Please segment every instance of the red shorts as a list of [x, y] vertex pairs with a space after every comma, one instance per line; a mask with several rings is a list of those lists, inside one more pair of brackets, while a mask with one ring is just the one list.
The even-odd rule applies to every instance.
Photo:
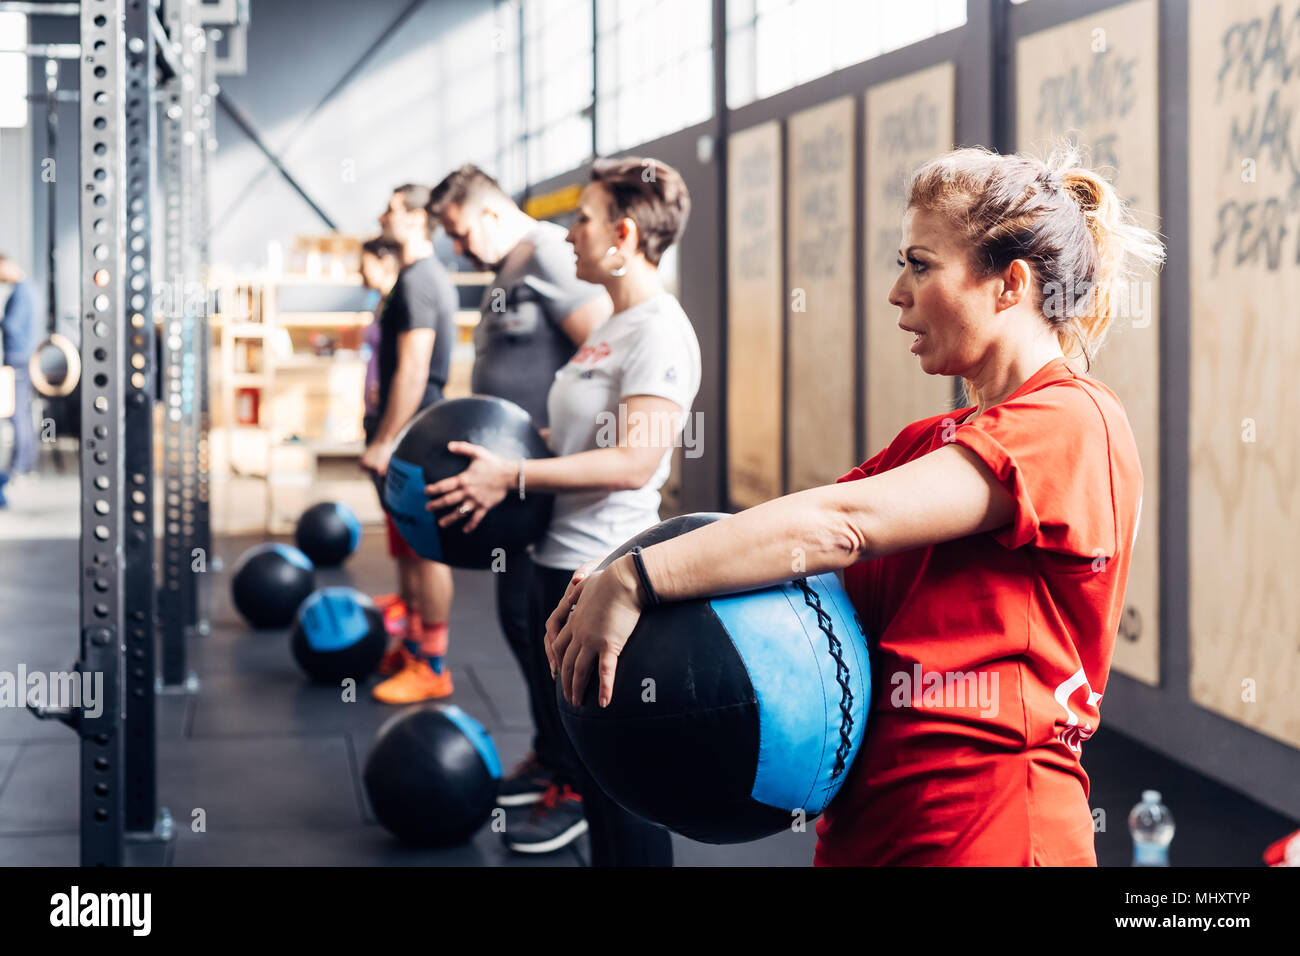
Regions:
[[385, 521], [387, 533], [388, 551], [390, 556], [396, 559], [407, 558], [415, 559], [419, 557], [402, 536], [389, 514], [385, 512]]

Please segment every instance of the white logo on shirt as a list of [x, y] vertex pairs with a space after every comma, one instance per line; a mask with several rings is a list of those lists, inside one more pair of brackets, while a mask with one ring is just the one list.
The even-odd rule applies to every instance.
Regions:
[[1069, 708], [1068, 699], [1080, 688], [1087, 688], [1088, 692], [1086, 707], [1094, 708], [1103, 696], [1092, 691], [1082, 667], [1055, 689], [1054, 698], [1066, 714], [1066, 727], [1058, 734], [1058, 738], [1063, 742], [1075, 753], [1081, 752], [1081, 743], [1092, 736], [1094, 730], [1090, 723], [1079, 724], [1079, 717]]

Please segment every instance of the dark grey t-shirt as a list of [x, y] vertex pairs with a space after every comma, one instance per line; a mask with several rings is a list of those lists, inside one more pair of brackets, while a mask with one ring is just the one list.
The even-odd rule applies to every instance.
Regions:
[[379, 415], [381, 419], [386, 409], [392, 381], [399, 363], [397, 340], [400, 334], [416, 329], [433, 329], [435, 336], [428, 376], [420, 405], [421, 409], [440, 399], [448, 377], [450, 357], [456, 334], [455, 318], [457, 295], [446, 270], [433, 256], [416, 261], [403, 269], [387, 299], [380, 320], [380, 343], [378, 359], [379, 387]]
[[576, 279], [573, 250], [565, 240], [566, 230], [555, 223], [539, 222], [507, 257], [491, 284], [485, 290], [480, 309], [481, 319], [474, 334], [475, 356], [471, 384], [474, 393], [498, 396], [518, 404], [530, 413], [537, 428], [547, 427], [547, 397], [556, 372], [567, 363], [577, 348], [561, 328], [561, 322], [580, 305], [605, 294], [602, 287]]

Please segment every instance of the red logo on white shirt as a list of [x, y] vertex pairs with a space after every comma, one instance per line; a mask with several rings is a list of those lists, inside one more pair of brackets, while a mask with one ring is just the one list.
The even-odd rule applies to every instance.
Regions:
[[583, 345], [571, 360], [571, 364], [595, 364], [610, 354], [611, 350], [608, 343], [602, 342], [596, 345]]

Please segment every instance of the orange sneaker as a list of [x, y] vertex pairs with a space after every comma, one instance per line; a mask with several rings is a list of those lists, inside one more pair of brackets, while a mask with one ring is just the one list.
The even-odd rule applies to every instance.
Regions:
[[408, 666], [414, 659], [403, 643], [399, 640], [385, 652], [375, 672], [382, 676], [390, 676], [398, 674]]
[[445, 668], [441, 674], [435, 674], [426, 660], [413, 658], [400, 673], [375, 686], [372, 691], [374, 698], [381, 702], [391, 704], [408, 704], [450, 696], [454, 692], [450, 671]]

